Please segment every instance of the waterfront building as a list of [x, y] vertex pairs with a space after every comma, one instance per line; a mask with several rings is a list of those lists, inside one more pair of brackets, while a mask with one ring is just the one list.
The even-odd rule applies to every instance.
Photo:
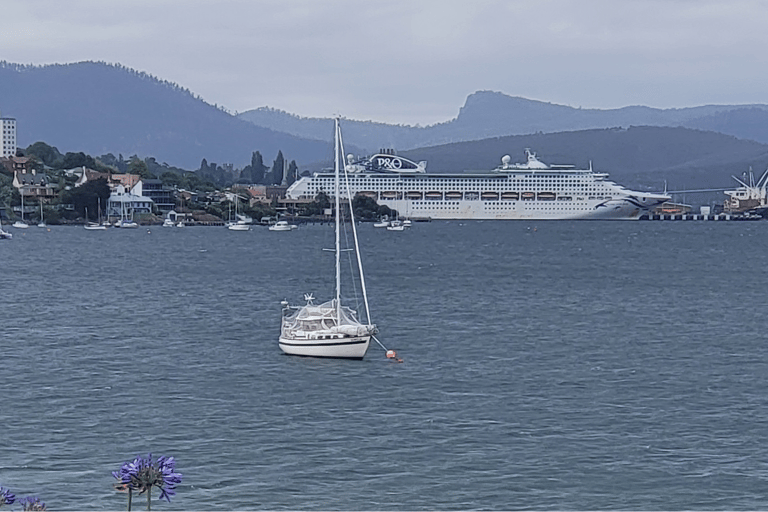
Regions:
[[56, 187], [49, 180], [47, 176], [44, 172], [38, 172], [33, 168], [31, 158], [13, 156], [4, 160], [4, 165], [12, 170], [13, 174], [13, 178], [12, 185], [19, 190], [20, 193], [26, 197], [32, 197], [43, 201], [50, 200], [56, 197]]
[[175, 205], [174, 191], [171, 187], [165, 186], [161, 180], [157, 179], [141, 179], [143, 195], [151, 199], [158, 210], [164, 212], [169, 211], [174, 209]]
[[134, 187], [129, 190], [125, 188], [122, 184], [117, 185], [112, 191], [108, 199], [106, 215], [110, 219], [117, 219], [132, 218], [134, 214], [143, 214], [152, 213], [153, 207], [153, 203], [152, 199], [143, 195], [142, 184], [140, 180]]

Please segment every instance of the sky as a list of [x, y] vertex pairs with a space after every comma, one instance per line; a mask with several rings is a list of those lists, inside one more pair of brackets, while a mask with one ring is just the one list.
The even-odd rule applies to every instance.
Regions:
[[574, 107], [608, 109], [634, 105], [675, 108], [712, 104], [768, 103], [768, 2], [759, 0], [107, 0], [4, 0], [0, 6], [0, 59], [13, 63], [38, 65], [87, 61], [118, 63], [180, 85], [209, 102], [237, 113], [260, 107], [276, 108], [304, 117], [341, 117], [422, 126], [455, 119], [469, 94], [483, 90]]

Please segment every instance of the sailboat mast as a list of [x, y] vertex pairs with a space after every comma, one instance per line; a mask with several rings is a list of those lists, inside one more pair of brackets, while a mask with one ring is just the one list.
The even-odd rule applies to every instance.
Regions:
[[340, 287], [341, 289], [340, 264], [340, 204], [339, 161], [339, 130], [340, 130], [338, 118], [335, 118], [335, 144], [334, 148], [335, 182], [335, 248], [336, 282], [336, 313], [337, 325], [341, 319]]

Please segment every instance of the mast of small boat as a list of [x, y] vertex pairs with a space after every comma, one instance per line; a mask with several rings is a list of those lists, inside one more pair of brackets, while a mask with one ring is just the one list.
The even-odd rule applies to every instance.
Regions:
[[335, 118], [335, 144], [334, 155], [335, 177], [335, 241], [336, 289], [336, 317], [337, 325], [340, 323], [341, 319], [340, 286], [341, 288], [340, 268], [340, 186], [339, 172], [340, 128], [338, 118]]

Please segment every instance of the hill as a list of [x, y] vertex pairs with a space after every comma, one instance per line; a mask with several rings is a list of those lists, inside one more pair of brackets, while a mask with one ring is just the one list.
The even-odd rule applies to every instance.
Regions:
[[[558, 132], [617, 127], [646, 126], [684, 127], [714, 131], [768, 144], [768, 105], [727, 106], [706, 106], [678, 109], [657, 109], [641, 106], [634, 106], [617, 109], [583, 109], [514, 97], [491, 91], [479, 91], [469, 96], [455, 119], [426, 127], [408, 126], [349, 120], [345, 121], [348, 142], [372, 152], [384, 146], [404, 150], [413, 148], [511, 135]], [[304, 118], [285, 112], [268, 108], [261, 108], [241, 113], [238, 117], [254, 124], [302, 137], [327, 140], [329, 131], [326, 127], [330, 120], [317, 118]]]
[[216, 107], [206, 103], [182, 87], [121, 66], [95, 62], [42, 66], [26, 66], [1, 62], [0, 67], [0, 111], [4, 117], [16, 117], [19, 145], [24, 147], [36, 141], [43, 141], [62, 150], [99, 155], [107, 153], [156, 157], [158, 161], [188, 169], [197, 169], [204, 157], [210, 162], [231, 163], [241, 167], [249, 162], [253, 151], [260, 151], [266, 160], [274, 158], [280, 149], [289, 160], [308, 161], [324, 158], [330, 152], [328, 143], [305, 139], [248, 123]]
[[[503, 155], [509, 154], [514, 162], [523, 162], [525, 148], [531, 148], [545, 163], [571, 165], [583, 168], [591, 166], [597, 171], [610, 173], [610, 179], [629, 188], [660, 191], [667, 185], [670, 191], [701, 189], [729, 189], [737, 186], [731, 175], [741, 176], [752, 168], [757, 176], [768, 166], [768, 145], [717, 133], [678, 127], [647, 127], [639, 127], [585, 130], [573, 132], [508, 136], [428, 147], [400, 152], [403, 156], [417, 161], [428, 160], [427, 172], [462, 172], [467, 169], [486, 170], [498, 167]], [[711, 201], [721, 203], [725, 197], [720, 191], [707, 194], [676, 197], [676, 200], [687, 200], [697, 204], [705, 204]]]

